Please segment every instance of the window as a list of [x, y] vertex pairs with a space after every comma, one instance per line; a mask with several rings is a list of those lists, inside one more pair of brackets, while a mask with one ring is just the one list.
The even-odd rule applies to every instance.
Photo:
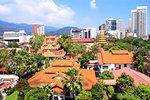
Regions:
[[108, 66], [103, 66], [103, 69], [108, 69]]
[[127, 67], [127, 64], [124, 64], [124, 67]]

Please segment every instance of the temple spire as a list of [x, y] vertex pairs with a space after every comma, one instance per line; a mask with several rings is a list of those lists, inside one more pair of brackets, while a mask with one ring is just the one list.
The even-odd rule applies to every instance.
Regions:
[[101, 26], [100, 34], [98, 42], [98, 44], [103, 44], [101, 43], [106, 44], [106, 39], [104, 35], [103, 24]]

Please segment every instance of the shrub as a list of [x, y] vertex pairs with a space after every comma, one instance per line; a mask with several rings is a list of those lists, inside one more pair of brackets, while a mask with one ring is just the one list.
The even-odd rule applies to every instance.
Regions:
[[16, 89], [13, 88], [9, 89], [6, 93], [7, 95], [11, 95], [15, 90]]
[[114, 94], [114, 87], [112, 86], [108, 86], [107, 89], [107, 91], [109, 98], [113, 98], [112, 97]]
[[114, 77], [113, 73], [108, 71], [104, 71], [100, 77], [98, 78], [103, 79], [114, 79]]

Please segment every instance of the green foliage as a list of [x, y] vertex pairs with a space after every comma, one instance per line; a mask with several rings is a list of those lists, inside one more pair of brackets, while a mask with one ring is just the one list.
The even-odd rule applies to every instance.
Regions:
[[85, 67], [86, 68], [90, 60], [94, 60], [96, 57], [94, 53], [93, 52], [89, 52], [88, 50], [88, 52], [84, 52], [81, 57], [78, 58], [78, 62], [80, 62], [82, 67]]
[[41, 87], [39, 87], [32, 89], [26, 93], [24, 100], [49, 100], [50, 98], [53, 94], [53, 92], [50, 86], [47, 85], [49, 84], [41, 84]]
[[18, 48], [19, 47], [17, 43], [15, 42], [8, 42], [8, 47], [11, 48]]
[[9, 89], [6, 93], [7, 95], [11, 95], [15, 90], [15, 88], [13, 88]]
[[116, 42], [118, 40], [114, 37], [109, 37], [105, 39], [107, 40], [105, 41], [109, 41]]
[[121, 46], [117, 45], [112, 47], [107, 51], [111, 52], [113, 50], [123, 50], [123, 48]]
[[[7, 95], [5, 100], [18, 100], [16, 99], [20, 100], [18, 97], [19, 92], [18, 91], [14, 91], [11, 95]], [[0, 98], [0, 100], [1, 100], [1, 99]]]
[[111, 48], [113, 47], [113, 45], [109, 45], [103, 44], [105, 45], [100, 45], [104, 47], [103, 48], [107, 51]]
[[134, 79], [128, 75], [127, 75], [124, 73], [123, 72], [119, 78], [118, 76], [117, 83], [118, 87], [119, 86], [121, 90], [125, 90], [123, 89], [130, 86], [133, 86], [134, 82]]
[[114, 87], [112, 86], [108, 86], [107, 89], [107, 91], [109, 98], [113, 98], [112, 97], [114, 94]]
[[92, 93], [90, 91], [82, 90], [75, 99], [76, 100], [92, 100]]
[[103, 71], [103, 72], [99, 78], [102, 79], [114, 79], [114, 76], [112, 72], [107, 71]]
[[28, 74], [35, 73], [37, 71], [39, 59], [36, 59], [38, 58], [34, 56], [36, 55], [32, 55], [25, 50], [22, 50], [18, 51], [12, 59], [15, 63], [16, 63], [12, 69], [12, 72], [17, 75], [21, 78], [25, 75]]
[[96, 83], [95, 85], [93, 85], [91, 90], [92, 96], [92, 100], [104, 100], [105, 97], [104, 96], [102, 84], [102, 82], [100, 82]]
[[0, 52], [0, 66], [3, 66], [4, 65], [5, 67], [5, 71], [8, 75], [9, 73], [9, 66], [7, 60], [11, 57], [8, 55], [8, 51], [4, 49], [1, 49]]
[[135, 57], [140, 55], [143, 56], [149, 56], [148, 50], [144, 48], [140, 49], [139, 49], [135, 51], [134, 55]]
[[93, 41], [97, 43], [99, 39], [99, 37], [96, 36], [96, 38], [92, 38], [95, 40]]
[[50, 66], [49, 62], [49, 58], [46, 58], [45, 61], [46, 68]]
[[117, 42], [116, 41], [116, 45], [121, 47], [123, 50], [127, 50], [131, 51], [135, 50], [136, 47], [133, 45], [129, 43]]
[[35, 88], [33, 89], [26, 93], [28, 94], [25, 95], [25, 99], [23, 100], [49, 100], [49, 98], [47, 96], [46, 92], [45, 92], [40, 88]]
[[150, 100], [150, 87], [146, 85], [140, 84], [142, 85], [138, 85], [136, 89], [136, 92], [137, 94], [140, 98], [140, 100]]
[[92, 45], [90, 49], [93, 51], [91, 52], [97, 53], [98, 51], [98, 46], [96, 45]]
[[62, 37], [58, 39], [58, 41], [61, 45], [64, 50], [66, 51], [66, 55], [70, 55], [75, 56], [78, 54], [85, 52], [86, 46], [82, 44], [76, 43], [73, 42], [70, 36], [66, 35], [62, 35]]
[[62, 82], [64, 86], [64, 90], [68, 93], [76, 94], [74, 93], [79, 92], [80, 92], [82, 87], [83, 81], [79, 78], [84, 75], [81, 75], [83, 74], [78, 75], [79, 73], [79, 69], [74, 68], [70, 68], [64, 73], [67, 74], [69, 77], [70, 75], [70, 78], [66, 77], [63, 79], [62, 78]]
[[31, 38], [30, 39], [30, 44], [31, 44], [33, 49], [35, 49], [36, 53], [40, 48], [41, 46], [44, 41], [45, 37], [45, 35], [39, 35], [35, 36]]
[[124, 91], [121, 92], [117, 94], [117, 100], [141, 100], [138, 95], [137, 93], [136, 95], [136, 92], [134, 88], [135, 87], [130, 86], [126, 88], [125, 87]]

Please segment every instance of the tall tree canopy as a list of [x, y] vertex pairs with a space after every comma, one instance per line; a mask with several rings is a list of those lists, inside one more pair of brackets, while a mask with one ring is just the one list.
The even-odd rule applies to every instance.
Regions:
[[45, 35], [39, 35], [35, 36], [31, 38], [30, 39], [30, 44], [31, 44], [33, 49], [35, 49], [36, 53], [40, 48], [41, 46], [44, 41], [45, 37]]
[[102, 79], [114, 79], [114, 76], [112, 72], [107, 71], [103, 71], [103, 72], [100, 76], [99, 78]]
[[80, 74], [79, 73], [79, 69], [74, 68], [70, 68], [64, 73], [67, 74], [69, 77], [70, 75], [70, 78], [66, 77], [63, 79], [62, 78], [62, 82], [64, 86], [64, 90], [68, 93], [72, 93], [73, 94], [73, 98], [74, 98], [74, 94], [76, 94], [76, 93], [81, 91], [83, 83], [83, 81], [79, 78], [84, 75]]

